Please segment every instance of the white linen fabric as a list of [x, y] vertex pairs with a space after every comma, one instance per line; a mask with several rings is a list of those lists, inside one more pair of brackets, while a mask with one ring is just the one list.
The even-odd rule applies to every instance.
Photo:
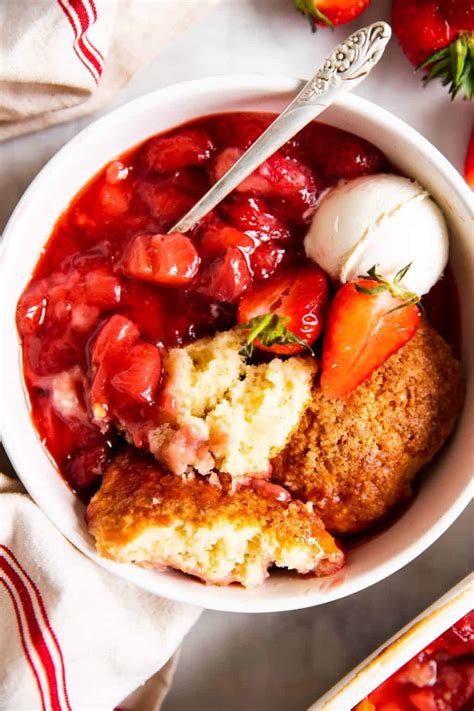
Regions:
[[0, 5], [0, 141], [18, 135], [78, 117], [97, 110], [109, 102], [134, 73], [195, 21], [203, 17], [216, 0], [33, 0], [1, 0]]
[[141, 711], [157, 711], [169, 687], [175, 662], [173, 657], [184, 636], [199, 616], [200, 608], [168, 601], [143, 591], [100, 568], [69, 543], [54, 527], [24, 491], [17, 480], [0, 473], [0, 708], [4, 711], [103, 711], [134, 709]]

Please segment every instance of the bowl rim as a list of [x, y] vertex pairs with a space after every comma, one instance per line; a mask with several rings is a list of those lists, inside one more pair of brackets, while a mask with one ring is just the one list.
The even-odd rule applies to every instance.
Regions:
[[[322, 595], [320, 591], [276, 594], [271, 598], [245, 600], [245, 594], [231, 595], [222, 594], [223, 589], [216, 586], [187, 587], [176, 583], [176, 579], [156, 576], [156, 584], [139, 579], [135, 566], [125, 566], [91, 554], [79, 533], [73, 535], [71, 530], [66, 533], [57, 521], [58, 517], [48, 508], [47, 497], [31, 473], [22, 472], [21, 442], [14, 437], [12, 422], [3, 422], [1, 427], [4, 446], [15, 470], [28, 492], [49, 519], [78, 549], [107, 570], [155, 594], [181, 602], [201, 605], [208, 609], [233, 612], [271, 612], [301, 609], [345, 597], [371, 586], [402, 568], [427, 549], [460, 515], [471, 499], [469, 485], [463, 489], [442, 516], [414, 541], [382, 563], [377, 563], [373, 569], [359, 574], [357, 579], [346, 585], [338, 586]], [[237, 73], [200, 78], [172, 84], [144, 95], [124, 104], [100, 117], [84, 128], [54, 154], [29, 185], [14, 210], [5, 228], [1, 248], [2, 259], [14, 236], [17, 222], [30, 197], [75, 146], [94, 132], [132, 112], [140, 112], [165, 100], [174, 94], [216, 91], [220, 88], [235, 88], [237, 93], [245, 88], [258, 89], [271, 94], [297, 91], [303, 80], [284, 75], [242, 74]], [[471, 211], [472, 194], [462, 177], [445, 156], [417, 131], [387, 110], [366, 99], [347, 93], [335, 104], [353, 111], [362, 121], [366, 116], [373, 123], [379, 123], [393, 135], [403, 135], [404, 140], [422, 152], [429, 168], [440, 172], [451, 185], [467, 214]], [[7, 374], [2, 366], [1, 379], [2, 392]], [[0, 323], [8, 318], [2, 309]]]

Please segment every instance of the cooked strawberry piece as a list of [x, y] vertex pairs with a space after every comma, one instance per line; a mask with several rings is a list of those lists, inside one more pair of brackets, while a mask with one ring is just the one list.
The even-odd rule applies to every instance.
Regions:
[[140, 339], [138, 329], [130, 320], [120, 315], [114, 315], [103, 326], [92, 347], [93, 378], [90, 395], [91, 406], [94, 419], [97, 425], [105, 432], [109, 421], [116, 417], [120, 417], [124, 397], [129, 401], [142, 404], [152, 404], [161, 375], [161, 355], [157, 347]]
[[202, 255], [206, 260], [213, 259], [230, 247], [236, 247], [246, 254], [250, 254], [255, 248], [257, 241], [248, 235], [232, 227], [228, 226], [223, 223], [212, 223], [205, 227], [201, 238], [200, 251]]
[[88, 305], [106, 308], [111, 307], [119, 303], [121, 295], [121, 285], [119, 279], [115, 276], [109, 273], [104, 269], [98, 269], [87, 272], [84, 278], [85, 294], [85, 299]]
[[99, 205], [101, 210], [106, 216], [114, 218], [123, 215], [128, 209], [130, 202], [130, 192], [128, 188], [119, 185], [104, 183], [99, 192]]
[[213, 144], [209, 135], [201, 129], [184, 129], [171, 136], [153, 138], [146, 143], [143, 149], [142, 160], [145, 169], [159, 173], [173, 172], [187, 167], [200, 165], [209, 159], [213, 148]]
[[272, 116], [267, 116], [250, 112], [246, 114], [242, 112], [222, 115], [211, 119], [213, 134], [219, 143], [228, 146], [234, 146], [246, 150], [266, 129], [274, 119]]
[[187, 284], [192, 281], [199, 268], [200, 258], [191, 240], [186, 236], [180, 233], [172, 233], [170, 234], [142, 234], [135, 236], [126, 248], [121, 265], [122, 270], [127, 276], [157, 284], [172, 286], [178, 286]]
[[193, 197], [196, 201], [200, 197], [210, 188], [210, 182], [206, 172], [202, 169], [198, 168], [187, 168], [177, 172], [166, 178], [165, 184], [170, 186]]
[[142, 182], [138, 188], [138, 194], [145, 204], [153, 218], [157, 221], [159, 228], [165, 230], [180, 218], [193, 206], [196, 201], [194, 197], [182, 192], [182, 190], [166, 183], [160, 183]]
[[16, 323], [21, 337], [35, 333], [44, 325], [46, 317], [48, 305], [47, 290], [47, 278], [33, 283], [23, 292], [18, 303], [16, 315]]
[[251, 284], [251, 276], [246, 259], [242, 252], [237, 247], [230, 247], [212, 262], [205, 266], [201, 273], [197, 287], [197, 291], [216, 301], [220, 301], [230, 303], [235, 303], [240, 296]]
[[139, 342], [133, 346], [125, 356], [123, 362], [123, 367], [111, 378], [110, 383], [117, 391], [141, 403], [152, 403], [161, 375], [161, 358], [159, 349], [150, 343]]
[[372, 290], [380, 288], [380, 283], [372, 279], [360, 279], [353, 283], [345, 284], [337, 293], [332, 303], [328, 314], [323, 347], [321, 382], [322, 391], [328, 397], [339, 397], [348, 393], [363, 381], [392, 354], [407, 342], [414, 334], [419, 324], [420, 314], [417, 304], [407, 303], [403, 298], [393, 295], [389, 289], [374, 293], [363, 293], [357, 289]]
[[[306, 267], [288, 269], [284, 274], [254, 288], [241, 298], [238, 310], [238, 324], [251, 324], [249, 332], [260, 323], [262, 327], [249, 344], [253, 343], [263, 350], [285, 355], [301, 352], [318, 338], [322, 330], [328, 299], [328, 284], [324, 273], [318, 266], [304, 266]], [[269, 329], [277, 330], [269, 334]]]
[[126, 180], [129, 174], [129, 169], [122, 161], [118, 160], [113, 160], [107, 167], [105, 173], [106, 180], [109, 185], [115, 185]]
[[472, 702], [474, 693], [474, 662], [467, 659], [453, 662], [438, 662], [438, 671], [436, 685], [432, 688], [426, 688], [409, 691], [407, 696], [417, 711], [462, 711], [473, 706], [467, 702]]
[[64, 461], [68, 454], [77, 447], [77, 443], [75, 434], [69, 426], [59, 416], [53, 407], [52, 400], [48, 392], [41, 391], [36, 399], [37, 405], [37, 423], [40, 432], [46, 432], [45, 438], [48, 449], [55, 458], [59, 461]]
[[[243, 155], [244, 150], [234, 147], [230, 147], [225, 149], [217, 155], [210, 170], [211, 177], [213, 182], [217, 182], [237, 161]], [[269, 180], [260, 173], [260, 169], [258, 169], [240, 183], [236, 189], [236, 192], [254, 192], [264, 194], [272, 193], [272, 186]]]
[[92, 485], [105, 469], [110, 461], [112, 451], [106, 442], [102, 442], [93, 446], [88, 446], [77, 450], [67, 458], [65, 465], [65, 474], [71, 486], [75, 489], [80, 491], [86, 489]]
[[139, 338], [139, 332], [135, 324], [127, 318], [119, 314], [115, 314], [104, 323], [94, 341], [91, 354], [93, 363], [98, 364], [108, 357], [115, 357], [128, 350]]
[[431, 659], [421, 660], [417, 657], [416, 657], [407, 663], [397, 675], [397, 681], [404, 684], [409, 683], [417, 687], [421, 688], [425, 686], [431, 686], [435, 683], [437, 675], [437, 666], [436, 661]]
[[250, 257], [250, 265], [252, 270], [254, 281], [258, 282], [266, 279], [273, 275], [285, 256], [285, 250], [274, 243], [270, 242], [266, 242], [257, 247]]
[[139, 339], [139, 331], [133, 322], [121, 315], [116, 314], [105, 322], [96, 337], [92, 347], [91, 356], [93, 367], [93, 376], [90, 394], [90, 400], [94, 417], [97, 421], [108, 421], [109, 397], [109, 385], [111, 376], [120, 368], [125, 356]]
[[232, 225], [246, 233], [248, 235], [262, 241], [275, 239], [282, 241], [289, 240], [291, 236], [289, 229], [276, 217], [271, 213], [270, 209], [265, 201], [258, 197], [242, 195], [235, 196], [226, 204], [222, 208]]
[[[295, 159], [285, 157], [279, 154], [275, 154], [268, 159], [236, 188], [236, 192], [251, 192], [266, 195], [277, 195], [281, 197], [290, 197], [300, 194], [310, 203], [314, 202], [319, 186], [310, 168]], [[221, 178], [243, 154], [244, 151], [238, 148], [227, 148], [217, 155], [211, 170], [214, 182]]]
[[309, 194], [315, 194], [317, 189], [316, 180], [310, 168], [304, 165], [300, 161], [275, 154], [262, 164], [258, 170], [258, 174], [268, 180], [274, 192], [282, 197], [288, 197], [301, 192]]
[[358, 137], [336, 128], [323, 124], [312, 124], [301, 132], [301, 140], [319, 176], [326, 180], [333, 181], [339, 179], [351, 179], [363, 175], [381, 172], [387, 167], [385, 156], [372, 144], [362, 138]]

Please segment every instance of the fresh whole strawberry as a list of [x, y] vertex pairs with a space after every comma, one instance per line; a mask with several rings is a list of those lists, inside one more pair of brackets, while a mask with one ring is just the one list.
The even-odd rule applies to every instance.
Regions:
[[392, 284], [379, 276], [374, 266], [368, 273], [368, 278], [360, 278], [353, 282], [345, 284], [337, 293], [330, 307], [327, 319], [323, 348], [321, 383], [323, 394], [330, 398], [344, 396], [362, 382], [413, 336], [419, 324], [420, 314], [417, 304], [418, 296], [402, 290], [400, 283], [409, 268], [400, 269]]
[[393, 0], [392, 9], [392, 25], [401, 47], [408, 59], [419, 69], [426, 69], [425, 83], [439, 77], [444, 85], [449, 85], [449, 91], [453, 100], [458, 93], [463, 93], [465, 98], [470, 100], [474, 93], [474, 0]]
[[328, 26], [334, 26], [344, 24], [353, 20], [361, 14], [370, 4], [370, 0], [293, 0], [297, 9], [308, 18], [313, 32], [316, 28], [315, 25]]
[[440, 6], [443, 14], [450, 26], [458, 30], [467, 31], [474, 31], [474, 4], [473, 0], [440, 0]]
[[474, 192], [474, 127], [471, 131], [471, 134], [467, 150], [464, 167], [464, 173], [466, 181]]

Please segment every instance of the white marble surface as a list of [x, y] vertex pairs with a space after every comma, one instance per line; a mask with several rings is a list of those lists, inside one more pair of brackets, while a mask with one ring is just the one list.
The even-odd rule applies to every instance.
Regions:
[[[276, 614], [253, 615], [206, 612], [186, 640], [172, 690], [164, 706], [164, 711], [301, 711], [376, 646], [465, 575], [472, 566], [473, 509], [466, 512], [436, 544], [406, 568], [377, 585], [350, 598], [308, 610]], [[114, 101], [114, 106], [159, 87], [190, 78], [234, 72], [259, 72], [310, 76], [330, 47], [356, 27], [349, 25], [333, 33], [325, 29], [312, 36], [303, 18], [293, 11], [291, 0], [222, 0], [205, 21], [186, 33], [136, 76]], [[424, 90], [394, 40], [370, 81], [359, 88], [358, 93], [386, 107], [418, 129], [461, 170], [473, 109], [465, 101], [448, 102], [445, 89], [434, 85]], [[88, 118], [13, 140], [0, 146], [0, 230], [29, 182], [54, 153], [92, 119]], [[357, 25], [379, 19], [389, 19], [389, 1], [375, 0]], [[148, 0], [151, 12], [159, 12], [160, 0]]]

